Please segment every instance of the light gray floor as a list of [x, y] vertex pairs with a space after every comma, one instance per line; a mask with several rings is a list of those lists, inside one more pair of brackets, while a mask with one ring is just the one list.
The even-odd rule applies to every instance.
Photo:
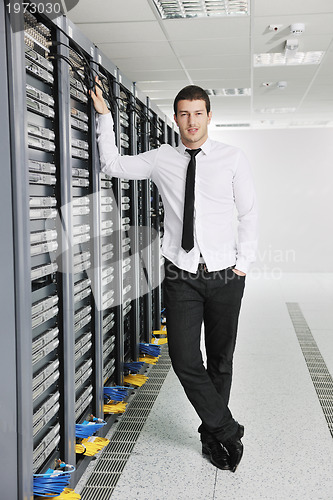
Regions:
[[333, 375], [333, 274], [289, 274], [279, 278], [248, 276], [240, 323], [234, 366], [234, 380], [230, 405], [235, 418], [245, 425], [244, 457], [235, 474], [214, 468], [202, 455], [197, 430], [199, 419], [187, 400], [181, 387], [172, 370], [168, 375], [140, 436], [112, 495], [110, 500], [311, 500], [333, 500], [333, 443], [286, 307], [286, 302], [295, 302], [299, 304], [329, 369]]

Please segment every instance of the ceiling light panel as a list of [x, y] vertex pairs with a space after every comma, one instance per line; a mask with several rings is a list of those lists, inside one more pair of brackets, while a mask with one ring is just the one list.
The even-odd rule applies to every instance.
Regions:
[[249, 15], [249, 0], [153, 0], [160, 14], [163, 19], [187, 18], [202, 17]]
[[255, 112], [260, 113], [271, 113], [276, 114], [274, 113], [280, 114], [287, 113], [291, 113], [296, 111], [296, 108], [290, 107], [284, 107], [280, 108], [267, 108], [255, 109]]
[[313, 65], [317, 65], [321, 63], [325, 51], [311, 51], [309, 52], [297, 52], [294, 56], [288, 57], [283, 53], [270, 53], [254, 54], [254, 67], [275, 66], [282, 66]]
[[250, 123], [219, 123], [214, 125], [216, 126], [214, 127], [221, 128], [235, 128], [235, 127], [239, 128], [244, 127], [242, 128], [250, 127]]
[[208, 95], [211, 96], [250, 96], [251, 94], [251, 88], [231, 88], [229, 89], [205, 89]]

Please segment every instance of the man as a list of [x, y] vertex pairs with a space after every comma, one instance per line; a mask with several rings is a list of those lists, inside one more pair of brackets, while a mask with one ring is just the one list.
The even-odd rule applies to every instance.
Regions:
[[[115, 144], [112, 117], [103, 99], [101, 89], [97, 84], [91, 95], [98, 115], [97, 134], [102, 171], [112, 176], [129, 179], [152, 179], [157, 186], [163, 201], [165, 212], [162, 252], [165, 258], [164, 298], [166, 310], [169, 351], [173, 367], [189, 399], [202, 421], [199, 430], [203, 452], [216, 467], [235, 471], [242, 457], [244, 427], [234, 420], [228, 407], [232, 376], [232, 362], [235, 345], [239, 312], [245, 284], [245, 276], [251, 263], [254, 259], [256, 244], [256, 203], [253, 185], [248, 162], [239, 149], [208, 139], [208, 128], [212, 114], [208, 95], [202, 88], [193, 85], [187, 86], [179, 92], [174, 101], [174, 118], [179, 128], [181, 143], [176, 149], [168, 145], [134, 156], [120, 156]], [[204, 323], [207, 369], [203, 364], [200, 341], [202, 323]], [[238, 236], [236, 244], [234, 233], [234, 208], [238, 211]]]

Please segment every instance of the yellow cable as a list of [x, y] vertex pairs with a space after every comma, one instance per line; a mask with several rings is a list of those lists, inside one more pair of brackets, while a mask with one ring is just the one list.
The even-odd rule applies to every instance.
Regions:
[[126, 409], [127, 403], [117, 402], [119, 403], [111, 404], [104, 404], [104, 413], [119, 414], [124, 413]]
[[166, 328], [167, 327], [164, 327], [159, 330], [155, 330], [151, 333], [155, 336], [161, 336], [165, 337], [167, 335]]
[[85, 449], [85, 450], [83, 454], [89, 456], [93, 456], [99, 452], [102, 449], [109, 443], [108, 439], [96, 436], [90, 436], [92, 437], [82, 439], [80, 444], [76, 445], [75, 447], [75, 451], [82, 454], [82, 445]]
[[138, 374], [131, 374], [124, 377], [124, 383], [129, 384], [127, 385], [132, 385], [140, 387], [141, 386], [148, 380], [148, 377]]
[[160, 357], [154, 357], [149, 355], [143, 354], [139, 359], [140, 362], [146, 362], [144, 363], [155, 365], [157, 362], [159, 358]]
[[151, 342], [151, 344], [158, 345], [168, 344], [166, 343], [168, 342], [167, 338], [160, 338], [160, 339], [152, 337]]
[[56, 496], [57, 497], [47, 495], [42, 497], [36, 497], [40, 500], [80, 500], [81, 496], [74, 491], [73, 489], [69, 488], [65, 488], [60, 495]]

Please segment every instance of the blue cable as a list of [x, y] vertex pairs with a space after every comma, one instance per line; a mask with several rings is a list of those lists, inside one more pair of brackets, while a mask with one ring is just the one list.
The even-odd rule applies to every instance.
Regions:
[[104, 397], [107, 401], [111, 400], [116, 401], [123, 401], [128, 395], [128, 388], [123, 386], [116, 386], [112, 387], [104, 387]]
[[161, 348], [159, 345], [144, 343], [140, 343], [139, 346], [140, 353], [142, 353], [147, 354], [151, 356], [157, 357], [159, 356], [161, 352]]
[[75, 467], [67, 464], [61, 463], [60, 467], [65, 470], [52, 469], [50, 468], [45, 472], [47, 473], [33, 475], [33, 491], [34, 495], [39, 496], [51, 495], [56, 496], [60, 494], [69, 483], [71, 477], [71, 473], [75, 471]]
[[144, 364], [144, 362], [126, 362], [128, 363], [124, 363], [124, 367], [125, 371], [126, 369], [131, 373], [139, 373]]
[[81, 424], [76, 424], [76, 437], [81, 439], [83, 438], [87, 438], [91, 436], [106, 424], [106, 422], [105, 421], [101, 422], [93, 421], [94, 422], [85, 421]]

